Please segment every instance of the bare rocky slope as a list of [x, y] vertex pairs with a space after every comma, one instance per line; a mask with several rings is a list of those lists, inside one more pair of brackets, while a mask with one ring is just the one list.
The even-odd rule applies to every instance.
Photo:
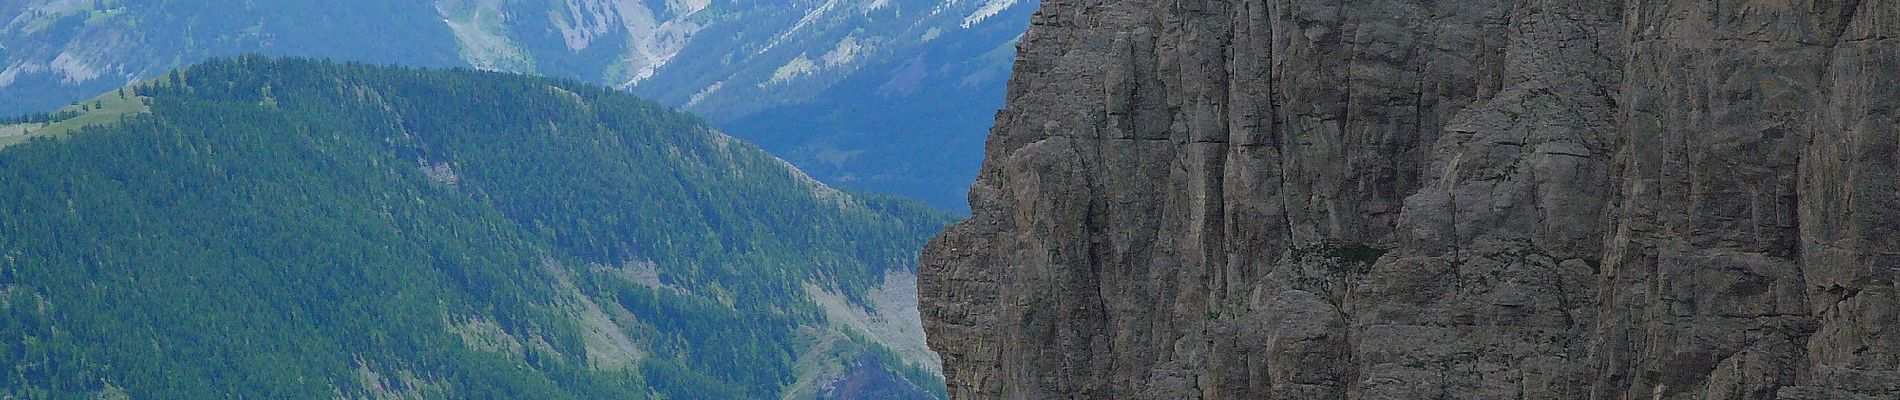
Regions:
[[920, 286], [926, 327], [955, 399], [1402, 399], [1419, 398], [1900, 399], [1900, 182], [1900, 1], [1269, 1], [1049, 0], [1032, 19], [971, 200], [974, 217], [951, 228], [925, 250]]

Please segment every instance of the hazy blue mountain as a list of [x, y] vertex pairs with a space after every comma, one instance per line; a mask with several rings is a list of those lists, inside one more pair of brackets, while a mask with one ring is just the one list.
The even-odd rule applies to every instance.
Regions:
[[486, 72], [419, 69], [247, 57], [213, 61], [80, 102], [62, 112], [0, 121], [0, 289], [0, 398], [313, 398], [655, 398], [941, 398], [935, 356], [924, 347], [915, 309], [914, 252], [947, 218], [917, 203], [832, 190], [749, 144], [723, 135], [698, 118], [631, 95], [571, 80]]
[[1016, 40], [1035, 5], [1032, 0], [445, 0], [406, 2], [358, 0], [13, 0], [0, 5], [0, 15], [11, 16], [0, 31], [0, 112], [17, 113], [42, 111], [206, 58], [255, 52], [425, 66], [455, 65], [574, 78], [628, 90], [708, 117], [716, 125], [765, 147], [831, 184], [922, 199], [943, 209], [963, 210], [963, 194], [979, 160], [982, 139], [1001, 99]]
[[455, 37], [430, 5], [420, 2], [356, 0], [306, 1], [265, 0], [5, 0], [0, 6], [0, 54], [5, 63], [0, 72], [0, 113], [11, 114], [43, 111], [167, 72], [172, 69], [213, 57], [252, 53], [287, 54], [427, 66], [462, 66]]

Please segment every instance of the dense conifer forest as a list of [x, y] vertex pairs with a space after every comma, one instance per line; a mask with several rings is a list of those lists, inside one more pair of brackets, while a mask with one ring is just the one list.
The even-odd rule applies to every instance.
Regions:
[[[574, 81], [462, 70], [411, 69], [297, 59], [244, 57], [206, 62], [107, 96], [140, 97], [150, 111], [0, 148], [0, 399], [127, 395], [137, 398], [287, 398], [407, 396], [491, 398], [776, 398], [800, 377], [799, 362], [822, 350], [883, 369], [910, 387], [941, 396], [941, 384], [931, 373], [854, 332], [843, 346], [813, 347], [813, 331], [832, 325], [807, 296], [808, 286], [826, 288], [859, 302], [889, 273], [914, 268], [915, 250], [946, 218], [911, 202], [840, 192], [820, 185], [752, 146], [714, 131], [698, 118], [622, 93]], [[79, 117], [52, 113], [7, 121], [24, 124]]]

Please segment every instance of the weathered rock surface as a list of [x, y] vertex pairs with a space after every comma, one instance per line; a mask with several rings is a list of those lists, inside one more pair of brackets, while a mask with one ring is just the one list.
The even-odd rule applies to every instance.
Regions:
[[1542, 0], [1372, 1], [1048, 0], [1042, 4], [1020, 46], [1007, 108], [998, 115], [979, 180], [971, 190], [972, 218], [951, 228], [926, 249], [920, 287], [930, 345], [942, 355], [953, 399], [1404, 399], [1419, 398], [1896, 399], [1900, 390], [1900, 154], [1900, 1], [1574, 1]]

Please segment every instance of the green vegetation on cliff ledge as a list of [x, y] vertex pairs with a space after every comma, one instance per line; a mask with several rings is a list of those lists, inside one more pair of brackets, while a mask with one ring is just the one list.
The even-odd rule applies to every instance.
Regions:
[[[54, 137], [34, 138], [0, 151], [0, 399], [126, 394], [136, 398], [280, 398], [404, 396], [496, 398], [775, 398], [797, 378], [796, 361], [811, 354], [798, 337], [826, 323], [824, 313], [805, 298], [805, 284], [831, 288], [859, 300], [889, 272], [908, 270], [924, 238], [943, 223], [943, 217], [911, 203], [845, 194], [816, 184], [763, 152], [710, 130], [698, 119], [628, 95], [571, 81], [479, 72], [412, 69], [249, 57], [207, 62], [134, 89], [148, 108]], [[926, 387], [931, 379], [914, 365], [897, 365], [894, 371]]]

